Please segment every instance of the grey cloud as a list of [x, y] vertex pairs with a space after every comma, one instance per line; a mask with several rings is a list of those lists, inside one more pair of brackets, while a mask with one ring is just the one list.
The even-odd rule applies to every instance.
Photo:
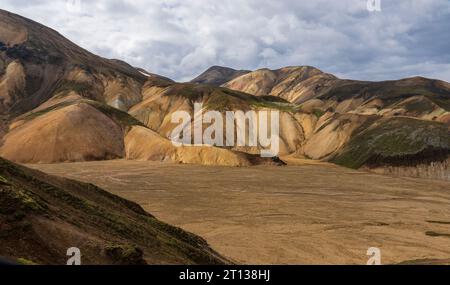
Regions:
[[276, 68], [288, 65], [312, 65], [342, 77], [365, 80], [375, 80], [392, 79], [417, 75], [432, 77], [450, 81], [450, 44], [448, 33], [450, 26], [450, 5], [448, 0], [404, 0], [392, 1], [382, 0], [382, 12], [372, 13], [366, 10], [366, 0], [320, 0], [314, 1], [286, 0], [282, 1], [238, 0], [211, 1], [205, 0], [112, 0], [82, 1], [81, 11], [68, 11], [65, 0], [53, 1], [48, 0], [30, 1], [2, 0], [1, 8], [26, 16], [54, 28], [78, 44], [105, 57], [122, 59], [134, 65], [143, 67], [150, 71], [181, 80], [188, 80], [212, 65], [223, 65], [241, 69], [254, 69], [263, 67]]

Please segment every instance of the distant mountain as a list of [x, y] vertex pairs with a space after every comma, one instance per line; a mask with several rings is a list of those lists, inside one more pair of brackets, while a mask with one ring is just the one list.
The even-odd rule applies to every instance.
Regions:
[[[77, 46], [56, 32], [40, 24], [0, 9], [0, 135], [2, 139], [0, 147], [0, 155], [15, 162], [28, 163], [49, 163], [116, 159], [120, 158], [158, 160], [187, 163], [216, 164], [235, 166], [254, 164], [253, 159], [244, 153], [235, 153], [226, 149], [206, 148], [191, 149], [174, 147], [168, 139], [160, 136], [130, 115], [126, 111], [143, 100], [142, 90], [145, 83], [157, 81], [175, 84], [172, 80], [132, 66], [122, 61], [105, 59], [95, 55]], [[195, 154], [202, 149], [202, 156]], [[155, 144], [166, 148], [155, 148]]]
[[[342, 106], [336, 110], [344, 112], [359, 108], [360, 112], [364, 105], [375, 100], [382, 102], [380, 110], [391, 106], [395, 103], [408, 105], [419, 100], [424, 103], [422, 111], [431, 113], [437, 108], [450, 111], [449, 99], [450, 91], [450, 84], [443, 81], [417, 77], [399, 80], [378, 82], [347, 80], [340, 79], [331, 74], [325, 73], [313, 67], [305, 66], [297, 67], [287, 67], [276, 70], [262, 69], [243, 75], [223, 84], [224, 87], [258, 96], [267, 95], [279, 97], [296, 104], [302, 104], [314, 99], [329, 103], [352, 102], [344, 111]], [[417, 116], [409, 112], [412, 117]]]
[[143, 210], [139, 205], [111, 194], [93, 185], [48, 175], [35, 170], [16, 165], [0, 158], [0, 256], [24, 264], [65, 265], [68, 258], [67, 250], [72, 247], [78, 247], [81, 251], [83, 265], [95, 264], [130, 265], [157, 264], [224, 264], [229, 262], [211, 249], [204, 240], [197, 236], [161, 222]]
[[[448, 130], [450, 123], [450, 83], [419, 77], [379, 82], [344, 80], [310, 66], [293, 66], [272, 70], [242, 71], [216, 66], [211, 68], [190, 83], [179, 83], [120, 61], [101, 58], [80, 48], [54, 31], [39, 24], [8, 12], [0, 11], [0, 156], [20, 163], [46, 163], [72, 161], [101, 160], [121, 158], [211, 165], [248, 166], [258, 164], [281, 164], [275, 161], [254, 159], [261, 147], [174, 147], [168, 137], [177, 124], [170, 123], [172, 114], [177, 111], [193, 112], [194, 103], [203, 103], [204, 108], [217, 111], [238, 110], [249, 111], [280, 110], [280, 156], [293, 155], [300, 157], [333, 162], [355, 168], [396, 169], [403, 173], [416, 173], [450, 179], [450, 134]], [[398, 143], [399, 137], [408, 143]]]
[[391, 81], [374, 82], [366, 81], [344, 80], [323, 72], [315, 68], [306, 66], [288, 67], [277, 70], [264, 69], [255, 71], [236, 78], [224, 84], [224, 87], [258, 96], [268, 95], [278, 97], [308, 109], [308, 106], [314, 105], [323, 111], [332, 110], [338, 113], [345, 113], [349, 112], [367, 115], [396, 116], [400, 115], [442, 122], [450, 122], [448, 114], [450, 110], [450, 84], [443, 81], [417, 77]]
[[[257, 97], [248, 94], [206, 84], [182, 83], [177, 83], [157, 78], [152, 78], [144, 85], [142, 93], [144, 98], [142, 102], [132, 107], [128, 112], [150, 129], [156, 132], [163, 137], [169, 137], [176, 125], [171, 121], [173, 112], [183, 111], [194, 115], [194, 103], [202, 103], [205, 110], [214, 110], [218, 111], [249, 110], [263, 108], [289, 109], [294, 107], [287, 102], [277, 97]], [[212, 148], [202, 149], [198, 147], [173, 148], [170, 142], [168, 146], [163, 145], [157, 148], [152, 148], [136, 153], [135, 160], [154, 156], [153, 151], [162, 147], [166, 148], [168, 154], [174, 153], [183, 163], [187, 159], [191, 161], [203, 161], [203, 164], [216, 165], [249, 166], [263, 164], [280, 165], [279, 162], [268, 159], [263, 159], [256, 155], [257, 149], [252, 151], [248, 149]], [[136, 145], [146, 144], [140, 140], [150, 136], [137, 132]]]
[[244, 92], [258, 96], [265, 95], [270, 95], [280, 97], [293, 103], [299, 103], [304, 102], [317, 96], [332, 86], [338, 80], [335, 76], [323, 72], [316, 68], [307, 66], [294, 66], [292, 67], [287, 67], [276, 70], [262, 69], [254, 71], [238, 77], [223, 84], [224, 87]]
[[443, 81], [417, 77], [399, 80], [378, 82], [343, 80], [310, 66], [293, 66], [276, 70], [262, 69], [245, 74], [223, 84], [222, 87], [262, 97], [273, 96], [287, 101], [297, 107], [289, 114], [294, 114], [294, 122], [287, 117], [280, 121], [283, 150], [290, 154], [294, 149], [297, 156], [334, 162], [349, 167], [360, 168], [364, 167], [381, 172], [400, 173], [407, 175], [446, 179], [450, 179], [450, 84]]
[[248, 73], [251, 71], [243, 70], [236, 70], [231, 68], [218, 66], [213, 66], [208, 69], [200, 75], [191, 81], [191, 83], [207, 84], [217, 86], [219, 86], [235, 78]]
[[378, 82], [347, 80], [340, 79], [330, 74], [325, 73], [313, 67], [303, 66], [282, 68], [277, 70], [262, 69], [238, 77], [224, 84], [223, 87], [238, 91], [245, 92], [257, 96], [276, 96], [307, 109], [313, 105], [324, 112], [331, 110], [338, 113], [344, 113], [349, 112], [366, 115], [397, 116], [401, 115], [442, 122], [450, 122], [450, 118], [448, 114], [450, 110], [450, 84], [443, 81], [418, 77], [408, 78], [399, 80]]

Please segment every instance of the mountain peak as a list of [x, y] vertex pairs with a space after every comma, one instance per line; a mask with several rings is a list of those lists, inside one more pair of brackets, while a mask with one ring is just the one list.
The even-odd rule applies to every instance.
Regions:
[[[9, 80], [0, 91], [4, 99], [0, 103], [0, 113], [15, 117], [35, 108], [69, 86], [73, 87], [90, 86], [85, 88], [89, 94], [88, 98], [103, 101], [109, 103], [115, 101], [120, 96], [129, 99], [133, 89], [137, 99], [140, 95], [137, 86], [143, 85], [147, 77], [124, 61], [107, 59], [96, 55], [82, 48], [52, 29], [18, 15], [0, 9], [0, 74], [4, 73], [3, 80]], [[119, 81], [125, 77], [130, 79], [130, 88], [123, 88]], [[20, 78], [28, 79], [26, 82]]]
[[249, 73], [251, 71], [245, 70], [236, 70], [232, 68], [220, 66], [214, 65], [216, 66], [212, 66], [200, 75], [191, 81], [192, 83], [207, 84], [219, 86], [242, 75]]

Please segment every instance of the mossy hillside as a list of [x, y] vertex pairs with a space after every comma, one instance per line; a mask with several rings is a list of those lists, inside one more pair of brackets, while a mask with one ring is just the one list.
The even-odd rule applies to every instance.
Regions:
[[[36, 213], [45, 213], [50, 209], [47, 205], [48, 200], [58, 200], [58, 203], [77, 210], [81, 210], [85, 213], [99, 216], [103, 216], [103, 211], [96, 204], [84, 199], [80, 196], [64, 190], [58, 186], [58, 180], [55, 180], [56, 184], [47, 182], [43, 179], [36, 177], [39, 175], [46, 177], [48, 176], [33, 170], [25, 171], [21, 167], [0, 158], [0, 176], [2, 180], [2, 191], [9, 193], [9, 197], [23, 206], [25, 210], [30, 210]], [[81, 191], [87, 191], [99, 195], [104, 195], [106, 200], [112, 200], [123, 207], [147, 216], [152, 217], [135, 204], [106, 192], [91, 184], [86, 184], [73, 181], [67, 179], [65, 186], [73, 189], [77, 188]], [[104, 215], [108, 220], [115, 221], [114, 216]], [[38, 195], [37, 192], [44, 194], [49, 199], [42, 199], [43, 195]], [[49, 176], [48, 178], [56, 179]], [[2, 208], [5, 209], [4, 204]]]
[[425, 98], [421, 100], [415, 100], [406, 104], [403, 104], [403, 106], [407, 112], [413, 113], [417, 113], [419, 114], [425, 112], [429, 112], [433, 110], [434, 108], [433, 103], [432, 101], [427, 99], [428, 98]]
[[30, 192], [25, 189], [16, 189], [16, 191], [12, 192], [13, 197], [19, 201], [21, 201], [20, 202], [24, 208], [29, 209], [35, 212], [38, 212], [42, 213], [46, 211], [46, 205], [36, 197]]
[[0, 176], [0, 184], [3, 185], [10, 185], [10, 184], [6, 178], [2, 176]]
[[57, 88], [55, 91], [55, 94], [60, 94], [60, 96], [64, 96], [68, 94], [69, 92], [73, 91], [82, 96], [86, 96], [88, 93], [92, 88], [89, 84], [83, 82], [67, 81], [63, 81]]
[[30, 181], [34, 180], [19, 170], [13, 167], [1, 158], [0, 160], [0, 213], [6, 215], [12, 215], [16, 217], [22, 216], [25, 213], [32, 212], [36, 214], [44, 214], [48, 209], [43, 200], [25, 187], [17, 183], [11, 176], [18, 175]]
[[357, 128], [353, 131], [353, 134], [357, 135], [365, 131], [371, 127], [374, 123], [383, 118], [382, 116], [376, 115], [360, 115], [360, 116], [365, 118], [364, 122]]
[[450, 152], [450, 132], [447, 125], [435, 122], [425, 121], [409, 118], [391, 118], [384, 120], [379, 120], [366, 130], [356, 135], [344, 149], [341, 154], [337, 155], [333, 160], [334, 163], [348, 167], [355, 168], [359, 168], [367, 163], [375, 160], [388, 162], [391, 159], [397, 162], [403, 158], [407, 158], [410, 163], [415, 157], [418, 159], [426, 159], [420, 154], [425, 152], [430, 153], [439, 153], [445, 155], [445, 153]]
[[173, 84], [165, 91], [165, 96], [177, 96], [185, 98], [193, 102], [198, 102], [206, 100], [206, 109], [220, 111], [220, 112], [227, 111], [240, 110], [261, 109], [266, 108], [289, 112], [295, 112], [298, 110], [298, 106], [293, 105], [281, 98], [270, 96], [256, 96], [222, 87], [219, 87], [203, 84], [181, 83], [183, 84]]
[[114, 120], [120, 125], [124, 128], [124, 127], [139, 126], [144, 126], [143, 123], [138, 120], [126, 112], [120, 110], [113, 107], [96, 101], [88, 100], [83, 100], [95, 108]]
[[49, 107], [39, 111], [33, 112], [28, 113], [18, 119], [23, 119], [27, 121], [31, 120], [48, 113], [54, 111], [73, 105], [84, 103], [88, 104], [93, 107], [100, 111], [107, 116], [112, 119], [117, 123], [124, 128], [136, 125], [139, 126], [143, 126], [143, 124], [139, 121], [129, 114], [125, 112], [110, 106], [103, 103], [87, 99], [78, 99], [80, 100], [66, 101], [62, 102]]
[[45, 200], [34, 191], [29, 189], [34, 189], [43, 192], [77, 209], [88, 210], [89, 206], [87, 202], [59, 189], [51, 184], [45, 182], [22, 170], [23, 169], [5, 160], [0, 158], [0, 174], [4, 181], [8, 181], [7, 185], [3, 184], [1, 191], [9, 201], [3, 200], [2, 203], [2, 208], [7, 209], [10, 204], [14, 205], [18, 209], [36, 214], [47, 214], [49, 209]]
[[437, 105], [443, 109], [450, 112], [450, 95], [444, 96], [446, 95], [436, 95], [438, 96], [429, 97], [430, 101], [431, 100]]
[[[0, 222], [6, 225], [8, 230], [0, 232], [0, 242], [9, 244], [4, 248], [0, 248], [0, 254], [17, 260], [25, 257], [24, 262], [31, 261], [36, 261], [41, 264], [56, 263], [61, 262], [58, 258], [52, 255], [45, 256], [48, 244], [46, 239], [37, 238], [34, 231], [36, 218], [41, 220], [46, 219], [49, 224], [55, 223], [57, 227], [63, 225], [70, 224], [74, 230], [94, 236], [102, 241], [93, 248], [102, 252], [90, 251], [83, 247], [84, 257], [93, 260], [100, 257], [107, 258], [114, 264], [144, 264], [144, 259], [155, 264], [170, 262], [182, 264], [221, 264], [226, 262], [210, 249], [205, 241], [199, 237], [159, 221], [136, 204], [109, 193], [93, 185], [47, 175], [38, 171], [28, 169], [9, 162], [0, 158], [0, 175], [2, 179], [0, 186]], [[32, 245], [18, 248], [14, 247], [18, 242], [18, 237], [23, 237], [20, 242]], [[48, 242], [54, 247], [57, 240], [49, 235]], [[70, 238], [71, 231], [60, 233]], [[103, 246], [107, 240], [110, 246]], [[36, 248], [45, 249], [41, 253]]]
[[146, 88], [153, 87], [166, 88], [171, 86], [175, 84], [176, 83], [167, 78], [162, 77], [158, 76], [152, 76], [146, 79], [148, 80], [145, 83], [143, 88], [145, 89]]
[[65, 101], [51, 106], [47, 108], [37, 111], [32, 111], [21, 116], [17, 119], [22, 120], [29, 121], [34, 119], [51, 112], [54, 111], [73, 105], [77, 101]]
[[[415, 83], [398, 84], [402, 81], [369, 82], [356, 82], [350, 81], [331, 89], [331, 90], [320, 97], [322, 99], [335, 99], [339, 101], [355, 98], [362, 98], [367, 100], [371, 98], [379, 98], [385, 103], [385, 107], [393, 105], [405, 99], [415, 96], [422, 96], [430, 100], [445, 110], [450, 111], [450, 91], [443, 88], [434, 80], [422, 79]], [[423, 106], [412, 106], [413, 109], [423, 109]]]
[[[347, 124], [351, 124], [353, 121], [352, 117], [356, 115], [343, 114], [345, 115], [338, 114], [336, 113], [331, 115], [316, 131], [315, 129], [315, 133], [317, 133], [323, 130], [329, 126], [333, 123], [337, 121], [338, 123], [334, 125], [333, 131], [339, 130], [341, 128]], [[358, 116], [362, 121], [363, 119], [363, 123], [352, 132], [354, 134], [359, 134], [360, 132], [364, 131], [368, 128], [376, 121], [381, 118], [381, 116], [373, 115], [358, 115]]]
[[444, 92], [429, 85], [419, 85], [409, 86], [407, 85], [403, 86], [399, 85], [394, 81], [386, 81], [384, 82], [351, 82], [345, 83], [332, 89], [327, 93], [321, 96], [324, 99], [328, 99], [335, 98], [341, 101], [357, 97], [357, 98], [361, 97], [367, 99], [375, 96], [376, 97], [383, 100], [396, 99], [405, 99], [414, 96], [423, 95], [421, 96], [433, 95], [436, 91], [439, 95]]
[[300, 106], [291, 103], [279, 97], [273, 96], [258, 96], [260, 97], [256, 97], [256, 102], [253, 102], [251, 106], [254, 108], [259, 109], [263, 108], [264, 109], [271, 109], [278, 110], [284, 112], [295, 113], [300, 112]]
[[214, 92], [215, 88], [211, 86], [199, 84], [185, 83], [177, 83], [169, 86], [164, 94], [166, 96], [173, 96], [182, 97], [189, 100], [193, 102], [200, 101], [203, 97], [208, 95]]

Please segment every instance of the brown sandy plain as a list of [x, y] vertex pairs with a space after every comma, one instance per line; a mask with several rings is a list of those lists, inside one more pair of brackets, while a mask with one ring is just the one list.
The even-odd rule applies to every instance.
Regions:
[[366, 253], [369, 247], [381, 248], [382, 264], [410, 263], [415, 264], [450, 264], [450, 182], [408, 178], [397, 178], [352, 170], [329, 164], [298, 160], [288, 160], [288, 167], [264, 166], [235, 168], [117, 160], [116, 161], [60, 164], [26, 165], [45, 172], [93, 183], [113, 193], [138, 203], [159, 219], [204, 237], [215, 250], [239, 264], [366, 264], [368, 257]]

